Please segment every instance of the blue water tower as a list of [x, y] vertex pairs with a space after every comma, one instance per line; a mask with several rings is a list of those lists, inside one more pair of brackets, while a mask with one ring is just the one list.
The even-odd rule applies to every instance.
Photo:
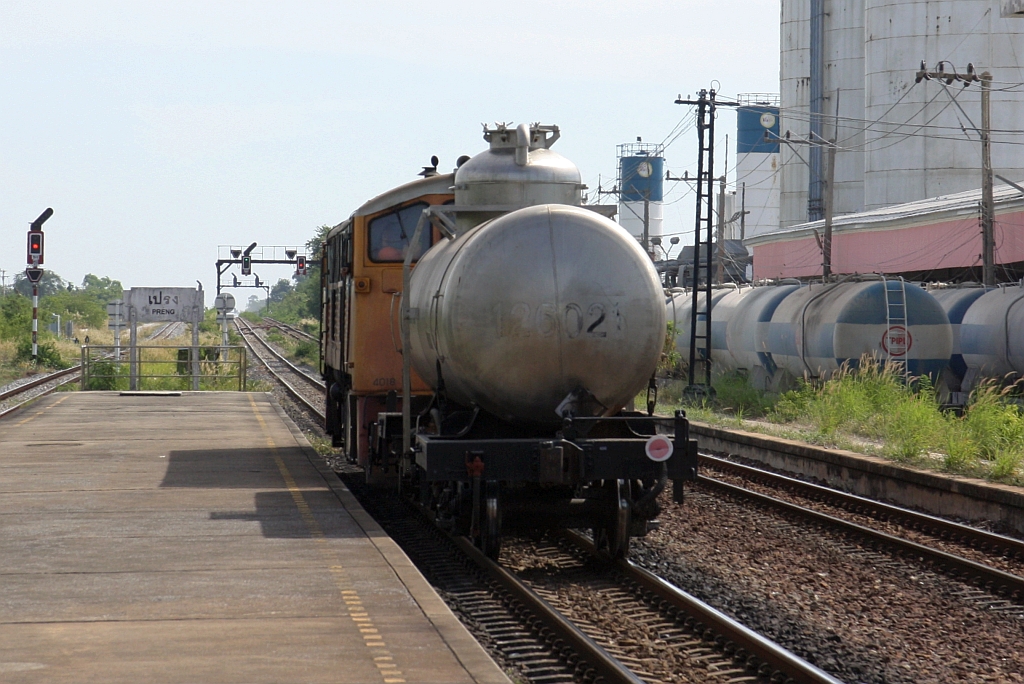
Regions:
[[648, 239], [662, 236], [663, 220], [663, 192], [665, 171], [662, 145], [639, 142], [618, 145], [619, 173], [618, 183], [619, 193], [619, 223], [639, 240], [643, 241], [645, 232], [644, 219], [646, 212], [647, 220], [647, 235]]

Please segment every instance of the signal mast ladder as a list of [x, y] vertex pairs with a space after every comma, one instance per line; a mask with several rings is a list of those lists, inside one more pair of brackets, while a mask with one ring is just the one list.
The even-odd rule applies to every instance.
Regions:
[[[894, 279], [887, 279], [885, 275], [882, 275], [886, 305], [886, 318], [887, 326], [884, 340], [888, 339], [893, 326], [901, 326], [907, 335], [904, 345], [903, 359], [897, 359], [902, 362], [904, 380], [909, 379], [909, 354], [910, 344], [905, 281], [902, 276], [898, 276]], [[886, 362], [893, 361], [892, 343], [887, 343], [884, 349], [886, 353]]]

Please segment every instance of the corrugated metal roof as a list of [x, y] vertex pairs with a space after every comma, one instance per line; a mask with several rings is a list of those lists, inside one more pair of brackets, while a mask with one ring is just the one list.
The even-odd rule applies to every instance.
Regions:
[[[953, 220], [967, 216], [978, 216], [982, 190], [978, 189], [860, 212], [833, 217], [833, 233], [890, 230]], [[820, 234], [824, 228], [824, 221], [820, 220], [796, 225], [780, 231], [758, 235], [745, 239], [744, 244], [754, 246], [808, 237], [816, 231]], [[1024, 194], [1010, 185], [995, 185], [993, 191], [997, 214], [1024, 210]]]

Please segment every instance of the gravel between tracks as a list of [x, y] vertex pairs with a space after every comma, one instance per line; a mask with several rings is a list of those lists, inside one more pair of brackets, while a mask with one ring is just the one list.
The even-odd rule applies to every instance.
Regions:
[[[1024, 559], [1005, 558], [954, 540], [947, 540], [919, 530], [909, 528], [897, 522], [879, 519], [869, 515], [853, 512], [825, 502], [818, 501], [781, 489], [751, 481], [741, 476], [718, 471], [712, 468], [704, 468], [701, 473], [716, 479], [829, 515], [853, 522], [890, 535], [911, 541], [1002, 570], [1009, 573], [1024, 576]], [[1020, 534], [1012, 533], [1008, 535], [1020, 539]]]
[[815, 530], [763, 512], [754, 514], [749, 507], [697, 486], [689, 490], [684, 508], [663, 501], [662, 528], [635, 542], [630, 558], [844, 681], [873, 683], [948, 682], [1024, 682], [1024, 621], [1007, 614], [986, 610], [956, 595], [969, 587], [880, 553], [851, 550], [852, 544], [837, 534]]

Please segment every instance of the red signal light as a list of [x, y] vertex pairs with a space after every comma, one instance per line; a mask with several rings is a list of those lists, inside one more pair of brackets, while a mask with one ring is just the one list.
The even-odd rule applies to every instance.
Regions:
[[43, 264], [43, 255], [44, 235], [42, 231], [37, 231], [29, 230], [28, 235], [27, 264]]

